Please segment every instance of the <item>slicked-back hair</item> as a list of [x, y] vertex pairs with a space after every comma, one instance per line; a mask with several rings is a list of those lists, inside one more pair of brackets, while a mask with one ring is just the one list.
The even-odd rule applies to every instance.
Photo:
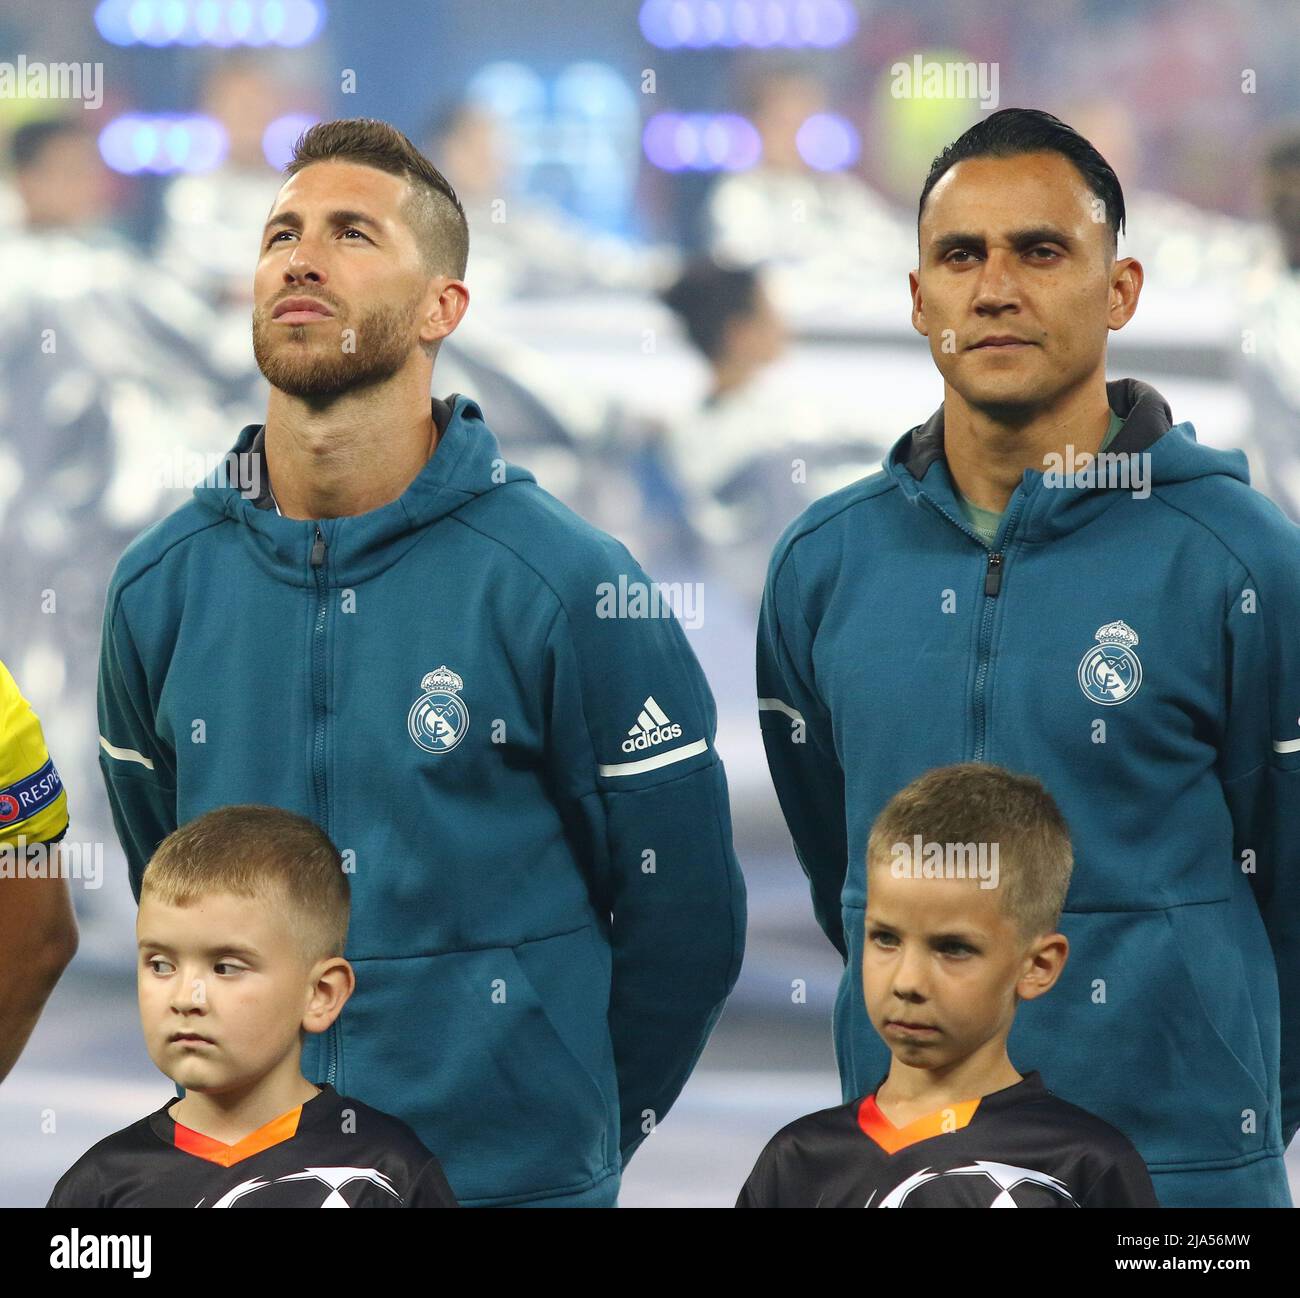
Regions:
[[356, 118], [317, 123], [300, 136], [283, 174], [290, 178], [311, 164], [326, 161], [342, 161], [367, 166], [409, 180], [411, 194], [404, 204], [403, 215], [416, 234], [427, 273], [463, 279], [467, 266], [469, 243], [468, 225], [462, 205], [449, 181], [401, 131], [378, 119]]
[[1054, 800], [1037, 779], [986, 763], [962, 763], [931, 769], [897, 792], [880, 812], [869, 833], [867, 868], [890, 869], [894, 844], [904, 844], [911, 849], [918, 834], [924, 843], [998, 845], [998, 887], [1004, 915], [1015, 923], [1022, 941], [1057, 931], [1074, 863], [1068, 827]]
[[1105, 220], [1111, 231], [1113, 247], [1117, 247], [1119, 234], [1125, 224], [1125, 207], [1122, 189], [1117, 175], [1101, 154], [1086, 138], [1051, 114], [1038, 109], [1006, 108], [995, 112], [977, 122], [941, 152], [934, 160], [922, 189], [918, 206], [918, 231], [928, 196], [943, 175], [960, 161], [982, 157], [1005, 158], [1040, 152], [1055, 152], [1070, 160], [1094, 196], [1102, 203]]
[[147, 895], [166, 905], [185, 906], [216, 893], [263, 901], [285, 917], [308, 962], [343, 955], [350, 913], [350, 889], [340, 854], [328, 836], [309, 819], [279, 808], [255, 804], [240, 804], [214, 809], [178, 828], [161, 841], [142, 876], [141, 900]]

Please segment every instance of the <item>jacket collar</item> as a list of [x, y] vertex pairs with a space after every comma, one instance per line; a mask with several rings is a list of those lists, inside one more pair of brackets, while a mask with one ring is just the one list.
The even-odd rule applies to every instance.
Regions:
[[[1123, 379], [1107, 383], [1107, 397], [1111, 410], [1125, 420], [1124, 427], [1107, 449], [1107, 455], [1151, 453], [1145, 465], [1149, 472], [1155, 462], [1154, 479], [1160, 479], [1159, 458], [1153, 449], [1160, 442], [1171, 465], [1186, 457], [1186, 443], [1203, 457], [1206, 448], [1196, 448], [1195, 433], [1190, 424], [1172, 425], [1171, 409], [1158, 391], [1139, 380]], [[965, 526], [958, 495], [944, 452], [944, 414], [942, 405], [926, 422], [904, 435], [894, 447], [886, 461], [887, 469], [910, 502], [938, 509], [960, 525]], [[1054, 490], [1044, 490], [1042, 470], [1025, 469], [1014, 532], [1017, 540], [1040, 542], [1078, 530], [1110, 508], [1124, 491], [1073, 483]], [[1173, 427], [1178, 433], [1172, 440], [1164, 437]]]
[[[1115, 454], [1146, 450], [1172, 426], [1171, 410], [1162, 395], [1148, 384], [1131, 378], [1108, 382], [1106, 386], [1108, 403], [1111, 410], [1125, 421], [1123, 428], [1107, 449]], [[916, 481], [923, 479], [928, 469], [936, 460], [944, 458], [944, 408], [942, 403], [927, 422], [907, 434], [900, 446], [900, 461]]]

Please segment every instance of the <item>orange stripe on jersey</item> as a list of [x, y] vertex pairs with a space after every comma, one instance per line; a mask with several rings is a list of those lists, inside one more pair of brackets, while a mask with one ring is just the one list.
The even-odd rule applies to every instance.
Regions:
[[223, 1166], [228, 1167], [277, 1144], [290, 1139], [295, 1135], [302, 1109], [300, 1105], [262, 1126], [235, 1144], [227, 1144], [175, 1122], [175, 1146], [183, 1151]]
[[962, 1128], [969, 1124], [980, 1103], [979, 1098], [950, 1105], [916, 1119], [901, 1128], [895, 1127], [877, 1106], [874, 1095], [869, 1095], [861, 1102], [858, 1112], [859, 1128], [882, 1149], [891, 1155], [915, 1143]]

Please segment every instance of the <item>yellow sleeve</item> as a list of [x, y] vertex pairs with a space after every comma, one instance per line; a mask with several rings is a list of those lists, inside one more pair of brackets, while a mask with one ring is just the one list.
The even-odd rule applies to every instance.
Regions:
[[18, 847], [61, 839], [69, 824], [66, 796], [62, 781], [46, 748], [40, 722], [4, 664], [0, 661], [0, 846]]

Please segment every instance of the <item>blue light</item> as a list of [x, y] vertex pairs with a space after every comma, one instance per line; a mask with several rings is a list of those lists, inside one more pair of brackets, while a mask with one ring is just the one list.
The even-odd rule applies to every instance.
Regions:
[[155, 47], [168, 45], [259, 46], [270, 44], [299, 47], [318, 35], [325, 19], [323, 0], [102, 0], [95, 10], [95, 24], [104, 41], [116, 45], [144, 44]]
[[694, 171], [743, 170], [756, 164], [761, 154], [761, 143], [757, 130], [745, 118], [732, 114], [691, 114], [661, 113], [653, 116], [646, 125], [643, 134], [643, 149], [648, 162], [667, 172]]
[[264, 155], [269, 164], [277, 170], [281, 170], [291, 159], [294, 145], [302, 133], [321, 120], [317, 116], [303, 114], [289, 114], [276, 119], [269, 124], [263, 135], [262, 145]]
[[820, 171], [836, 171], [852, 165], [860, 155], [860, 139], [856, 130], [847, 120], [835, 114], [819, 113], [807, 118], [796, 135], [796, 146], [801, 156], [810, 167]]
[[503, 118], [541, 114], [545, 111], [547, 94], [544, 82], [538, 74], [525, 64], [503, 61], [486, 65], [472, 78], [467, 89], [467, 97], [472, 101], [483, 105]]
[[118, 173], [134, 175], [146, 172], [160, 175], [211, 170], [225, 158], [227, 143], [224, 128], [212, 119], [200, 116], [167, 114], [159, 115], [125, 114], [110, 123], [100, 134], [98, 141], [100, 154], [107, 166]]
[[828, 48], [845, 43], [856, 30], [857, 16], [850, 0], [644, 0], [639, 13], [640, 29], [648, 42], [662, 49], [733, 47], [740, 45], [761, 49], [774, 46]]

